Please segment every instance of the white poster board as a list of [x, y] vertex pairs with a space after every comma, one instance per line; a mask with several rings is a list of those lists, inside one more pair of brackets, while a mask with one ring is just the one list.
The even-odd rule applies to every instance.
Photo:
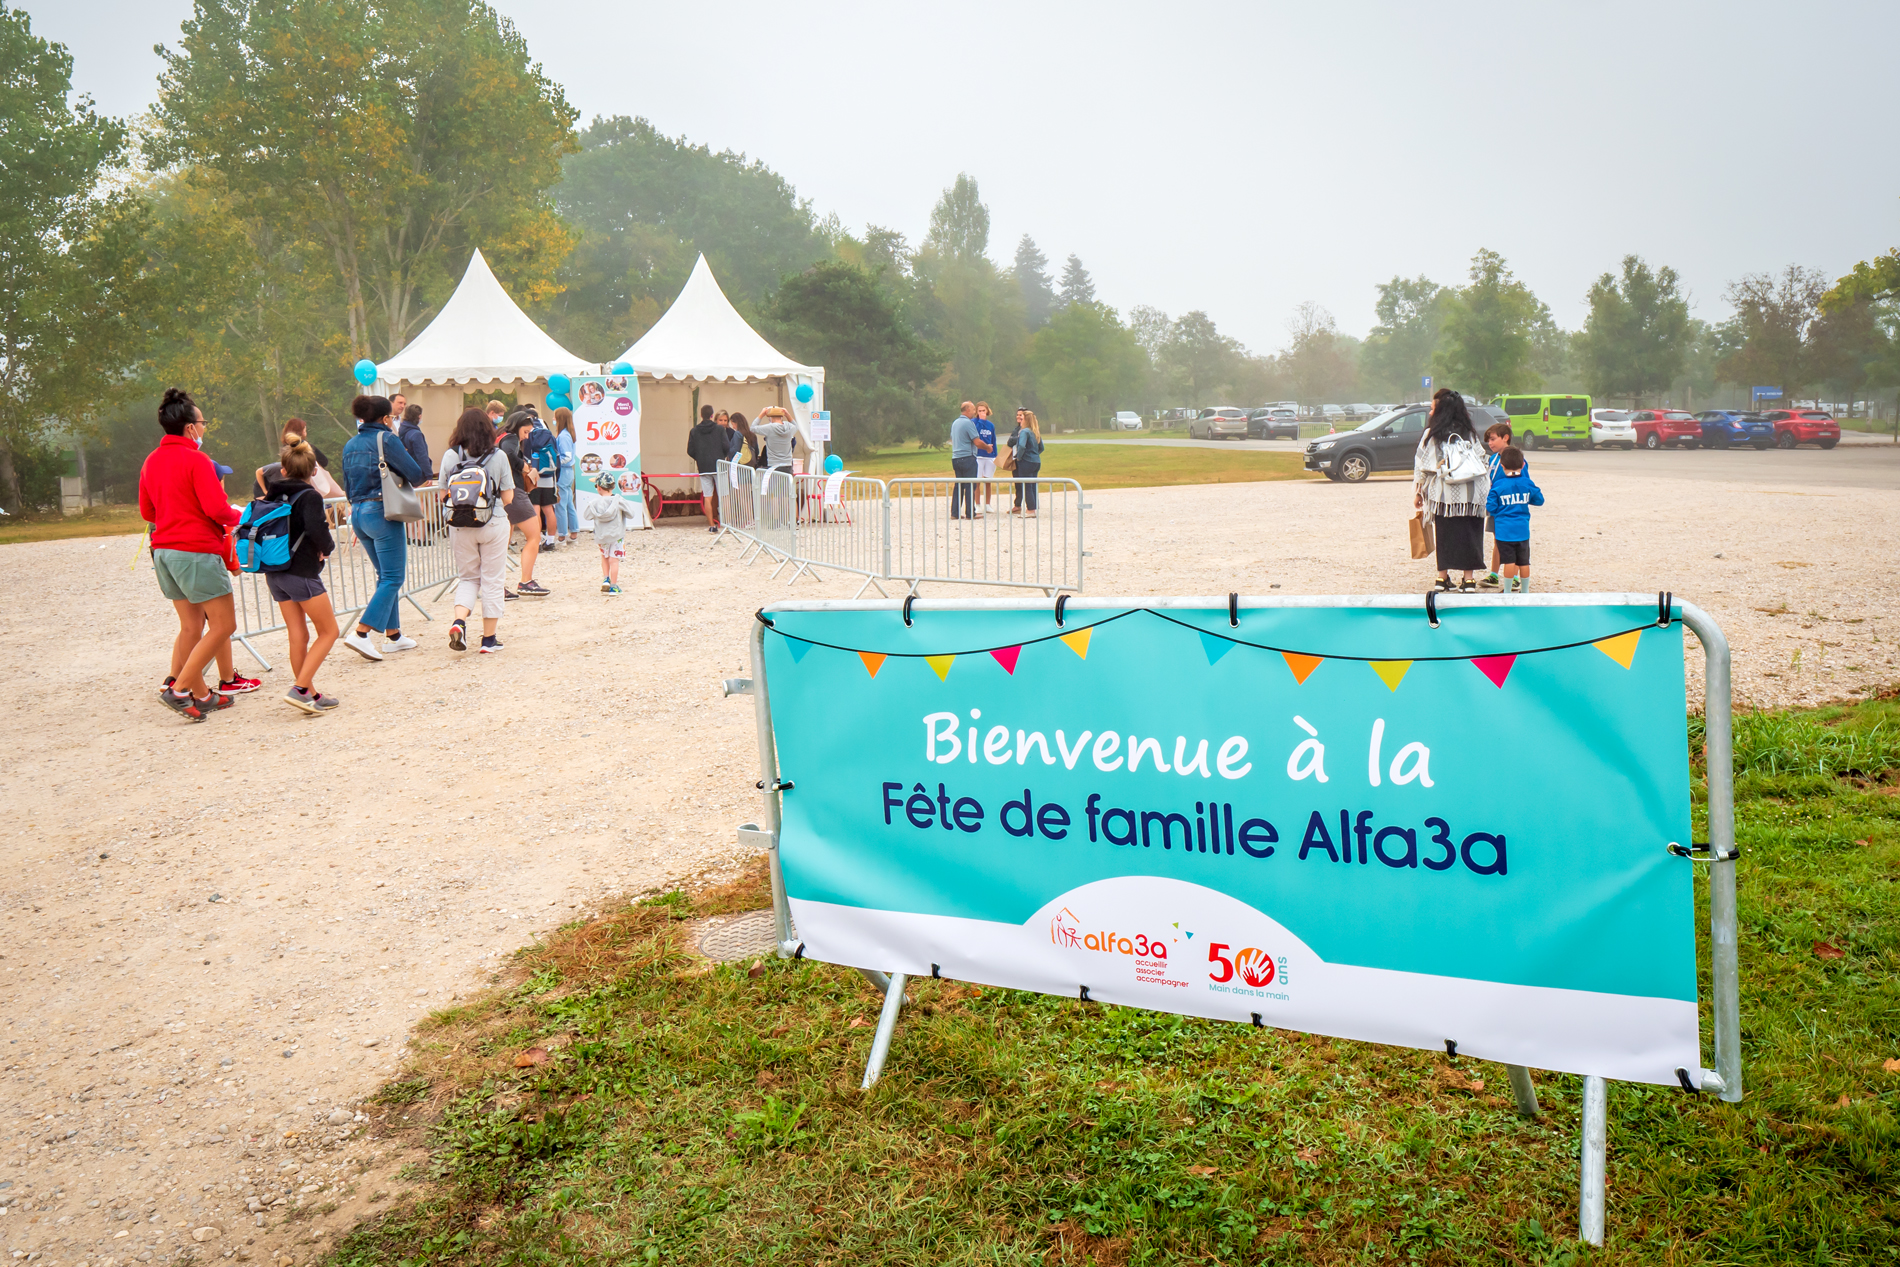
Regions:
[[575, 487], [576, 507], [583, 512], [589, 503], [602, 495], [596, 482], [603, 473], [613, 478], [612, 494], [639, 507], [641, 521], [648, 527], [642, 490], [639, 444], [640, 428], [640, 401], [637, 375], [574, 377], [571, 390], [577, 461]]
[[813, 444], [829, 443], [831, 439], [831, 420], [832, 416], [830, 411], [815, 411], [810, 416], [808, 424], [808, 439]]

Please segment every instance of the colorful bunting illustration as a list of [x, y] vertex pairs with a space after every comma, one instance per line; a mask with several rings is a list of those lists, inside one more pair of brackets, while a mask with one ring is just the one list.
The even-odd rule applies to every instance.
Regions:
[[810, 649], [812, 644], [796, 638], [788, 638], [788, 649], [795, 663], [801, 662]]
[[1216, 663], [1236, 645], [1233, 641], [1210, 634], [1203, 632], [1199, 634], [1209, 665]]
[[1012, 676], [1022, 649], [1020, 645], [1010, 647], [993, 649], [990, 653], [995, 660]]
[[1471, 662], [1498, 688], [1502, 688], [1512, 668], [1517, 654], [1474, 657]]
[[1324, 657], [1288, 652], [1280, 652], [1298, 684], [1302, 684], [1323, 661]]
[[1394, 660], [1390, 661], [1370, 661], [1371, 667], [1385, 683], [1391, 691], [1395, 692], [1412, 664], [1412, 660]]
[[941, 680], [947, 680], [947, 674], [956, 657], [955, 654], [949, 655], [932, 655], [924, 657], [925, 661]]
[[1092, 632], [1092, 628], [1085, 628], [1076, 632], [1060, 635], [1060, 640], [1082, 659], [1086, 659]]
[[1640, 639], [1642, 631], [1638, 629], [1595, 642], [1593, 646], [1627, 670], [1631, 667]]
[[869, 673], [870, 677], [875, 678], [882, 665], [888, 657], [883, 653], [867, 652], [861, 651], [857, 653]]

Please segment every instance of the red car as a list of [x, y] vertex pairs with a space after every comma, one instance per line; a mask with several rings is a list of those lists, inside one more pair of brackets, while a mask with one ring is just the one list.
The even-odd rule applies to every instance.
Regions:
[[1839, 425], [1826, 411], [1814, 409], [1773, 410], [1766, 415], [1775, 427], [1777, 447], [1791, 449], [1802, 443], [1814, 443], [1823, 449], [1833, 449], [1840, 439]]
[[1638, 443], [1651, 450], [1667, 446], [1688, 449], [1696, 448], [1702, 437], [1701, 423], [1694, 414], [1683, 410], [1671, 409], [1638, 410], [1631, 415], [1631, 425]]

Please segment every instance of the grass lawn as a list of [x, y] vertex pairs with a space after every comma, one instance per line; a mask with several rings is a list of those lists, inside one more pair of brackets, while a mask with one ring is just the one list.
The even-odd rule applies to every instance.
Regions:
[[[1299, 454], [1178, 448], [1152, 448], [1120, 444], [1055, 445], [1045, 449], [1041, 475], [1046, 478], [1076, 479], [1085, 490], [1313, 478], [1322, 478], [1302, 470]], [[847, 470], [882, 480], [902, 476], [950, 477], [948, 449], [927, 450], [908, 446], [884, 450], [848, 463]]]
[[[868, 1096], [857, 1091], [880, 1002], [854, 972], [780, 960], [710, 968], [681, 949], [683, 919], [765, 904], [762, 870], [718, 892], [653, 896], [522, 952], [493, 996], [424, 1023], [412, 1069], [381, 1093], [378, 1130], [427, 1144], [424, 1197], [356, 1228], [330, 1256], [332, 1265], [467, 1263], [1197, 1264], [1415, 1262], [1438, 1264], [1868, 1264], [1900, 1261], [1900, 752], [1900, 703], [1739, 718], [1737, 744], [1745, 1101], [1738, 1105], [1630, 1083], [1610, 1086], [1608, 1244], [1594, 1252], [1575, 1244], [1580, 1079], [1538, 1073], [1544, 1117], [1530, 1122], [1514, 1114], [1503, 1067], [1484, 1062], [926, 979], [915, 981], [882, 1083]], [[516, 1055], [538, 1044], [552, 1056], [518, 1070]], [[1707, 922], [1699, 931], [1707, 1034]]]
[[146, 529], [135, 505], [92, 508], [72, 517], [51, 512], [0, 518], [0, 545], [72, 538], [140, 534]]

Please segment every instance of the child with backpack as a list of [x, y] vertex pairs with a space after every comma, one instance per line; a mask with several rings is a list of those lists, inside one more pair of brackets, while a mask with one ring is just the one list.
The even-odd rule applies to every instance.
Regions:
[[1529, 478], [1522, 452], [1514, 446], [1506, 446], [1496, 455], [1503, 474], [1490, 486], [1486, 504], [1487, 513], [1494, 521], [1495, 540], [1501, 563], [1502, 592], [1529, 592], [1530, 507], [1544, 505], [1543, 493]]
[[540, 523], [543, 552], [555, 552], [560, 539], [558, 514], [559, 496], [559, 449], [553, 434], [539, 418], [535, 416], [533, 428], [521, 446], [524, 456], [536, 470], [536, 484], [528, 495]]
[[497, 508], [510, 507], [521, 494], [516, 488], [509, 458], [497, 445], [493, 428], [482, 409], [466, 409], [458, 421], [440, 464], [441, 495], [448, 504], [448, 523], [453, 557], [458, 574], [454, 619], [449, 630], [449, 646], [458, 652], [467, 649], [467, 622], [479, 600], [483, 617], [482, 654], [494, 654], [503, 649], [496, 630], [504, 605], [503, 574], [511, 528], [508, 512]]
[[640, 514], [615, 491], [615, 480], [612, 474], [604, 472], [596, 478], [595, 487], [599, 496], [589, 502], [581, 514], [588, 521], [595, 542], [600, 552], [603, 570], [602, 593], [616, 595], [622, 592], [617, 582], [621, 563], [625, 556], [624, 545], [625, 532], [628, 526], [640, 527]]
[[314, 448], [301, 438], [293, 438], [280, 449], [280, 474], [269, 482], [265, 497], [250, 503], [237, 530], [237, 553], [243, 570], [263, 572], [272, 598], [278, 603], [287, 631], [294, 682], [284, 697], [284, 702], [310, 715], [322, 715], [338, 708], [339, 700], [314, 689], [314, 676], [339, 638], [339, 626], [321, 575], [328, 555], [336, 549], [325, 512], [323, 496], [310, 481], [318, 467]]

